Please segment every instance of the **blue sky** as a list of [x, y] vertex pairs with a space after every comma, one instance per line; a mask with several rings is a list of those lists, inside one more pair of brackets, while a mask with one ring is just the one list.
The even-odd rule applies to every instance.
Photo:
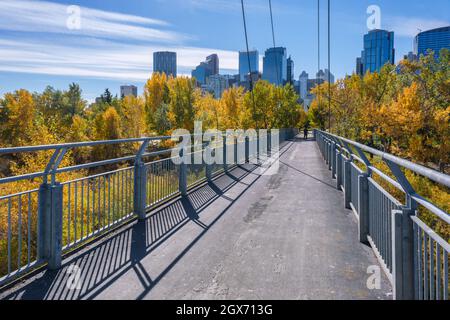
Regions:
[[[26, 0], [0, 0], [0, 95], [21, 88], [41, 92], [47, 84], [64, 90], [71, 81], [81, 84], [85, 98], [91, 101], [108, 87], [114, 93], [118, 93], [119, 85], [128, 83], [138, 85], [140, 93], [146, 79], [150, 77], [152, 69], [152, 52], [156, 50], [173, 50], [178, 52], [178, 73], [189, 75], [191, 70], [210, 53], [218, 53], [222, 73], [236, 73], [238, 66], [237, 51], [245, 48], [240, 0], [62, 0], [48, 1]], [[363, 34], [367, 32], [368, 5], [378, 5], [381, 10], [381, 27], [395, 32], [396, 60], [412, 49], [413, 36], [419, 31], [450, 24], [450, 0], [427, 0], [332, 0], [332, 53], [331, 70], [339, 78], [354, 71], [356, 58], [361, 52]], [[316, 0], [272, 0], [277, 45], [285, 46], [295, 62], [295, 78], [305, 69], [311, 76], [317, 71], [317, 40], [316, 27], [317, 21]], [[245, 0], [250, 47], [258, 49], [262, 55], [265, 49], [272, 46], [268, 0]], [[321, 0], [322, 36], [322, 67], [326, 66], [326, 0]], [[80, 29], [69, 29], [66, 24], [71, 12], [66, 9], [71, 5], [80, 6]]]

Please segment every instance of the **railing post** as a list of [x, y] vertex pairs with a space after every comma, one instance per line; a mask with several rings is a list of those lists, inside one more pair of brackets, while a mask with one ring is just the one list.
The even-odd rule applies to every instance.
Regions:
[[331, 147], [332, 152], [331, 153], [332, 156], [331, 160], [332, 179], [336, 178], [336, 152], [337, 148], [336, 147], [336, 143], [334, 142], [332, 142]]
[[223, 167], [225, 172], [229, 171], [228, 170], [228, 166], [227, 161], [228, 158], [227, 153], [227, 137], [225, 134], [223, 141]]
[[48, 266], [50, 270], [55, 270], [61, 267], [62, 257], [62, 227], [63, 205], [63, 185], [57, 182], [55, 182], [51, 187], [51, 218], [50, 241], [50, 247], [48, 261]]
[[361, 243], [368, 244], [367, 236], [369, 235], [369, 188], [368, 181], [369, 177], [367, 173], [365, 173], [358, 176], [358, 207], [359, 219], [358, 230], [359, 240]]
[[401, 210], [392, 210], [392, 255], [393, 267], [392, 272], [394, 285], [393, 291], [394, 299], [399, 300], [413, 300], [415, 295], [414, 294], [414, 240], [413, 222], [411, 216], [415, 214], [415, 210], [410, 209], [405, 207]]
[[250, 151], [250, 147], [249, 143], [250, 144], [249, 138], [247, 135], [245, 138], [245, 163], [249, 163], [250, 161], [250, 154], [249, 156]]
[[179, 191], [182, 197], [183, 196], [187, 196], [187, 165], [185, 161], [184, 160], [184, 156], [187, 151], [184, 147], [180, 150], [180, 154], [181, 162], [179, 166]]
[[233, 159], [234, 157], [234, 164], [238, 165], [238, 160], [239, 162], [238, 155], [238, 139], [239, 138], [235, 137], [233, 138], [234, 142], [233, 140], [234, 143], [233, 146], [234, 154]]
[[[202, 156], [202, 160], [205, 166], [205, 174], [208, 181], [211, 181], [212, 179], [212, 165], [210, 164], [212, 159], [209, 158], [212, 152], [211, 151], [213, 150], [207, 150], [208, 152], [204, 154], [206, 154], [208, 155], [208, 159], [206, 161]], [[211, 145], [211, 142], [209, 142], [207, 147], [206, 148], [206, 149], [210, 149]], [[215, 150], [214, 151], [215, 153]]]
[[50, 249], [51, 219], [51, 189], [49, 183], [42, 183], [39, 189], [38, 196], [38, 250], [38, 261], [47, 261], [50, 254]]
[[342, 181], [343, 181], [342, 162], [343, 161], [341, 151], [338, 151], [336, 155], [336, 181], [337, 189], [340, 190], [341, 190]]
[[147, 190], [146, 186], [147, 174], [147, 168], [145, 164], [140, 162], [137, 162], [134, 167], [134, 213], [138, 216], [139, 220], [144, 220], [146, 217], [146, 208]]
[[344, 165], [344, 188], [345, 204], [345, 208], [350, 209], [351, 209], [350, 202], [351, 204], [351, 167], [352, 161], [350, 160], [345, 160]]
[[38, 211], [39, 219], [38, 232], [39, 236], [38, 249], [38, 260], [41, 262], [47, 262], [49, 270], [54, 270], [60, 268], [62, 259], [62, 226], [63, 204], [63, 186], [56, 182], [52, 185], [45, 183], [42, 184], [39, 189], [39, 204]]

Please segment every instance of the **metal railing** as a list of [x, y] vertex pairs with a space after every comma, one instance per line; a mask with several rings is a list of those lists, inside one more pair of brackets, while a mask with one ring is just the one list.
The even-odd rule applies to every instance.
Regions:
[[[450, 244], [440, 235], [426, 224], [421, 216], [426, 211], [432, 214], [435, 219], [450, 227], [450, 215], [435, 204], [418, 194], [406, 177], [405, 171], [407, 170], [428, 179], [444, 188], [450, 188], [450, 176], [380, 151], [362, 144], [323, 131], [315, 130], [314, 135], [321, 153], [337, 181], [337, 189], [344, 191], [345, 207], [353, 210], [358, 220], [359, 240], [371, 246], [393, 287], [395, 299], [427, 299], [449, 300], [449, 272], [448, 259], [450, 251]], [[388, 166], [390, 172], [386, 173], [375, 166], [366, 155], [370, 155]], [[397, 199], [393, 193], [386, 190], [391, 188], [401, 192], [405, 197], [403, 202]], [[388, 187], [382, 187], [381, 181]]]
[[[171, 155], [174, 150], [181, 158], [184, 152], [188, 152], [192, 158], [197, 151], [178, 149], [168, 149], [152, 152], [147, 152], [150, 143], [157, 145], [173, 137], [166, 136], [50, 145], [9, 148], [0, 149], [0, 156], [22, 153], [53, 152], [44, 171], [15, 176], [0, 178], [0, 186], [10, 183], [20, 183], [42, 179], [39, 188], [30, 189], [19, 193], [0, 195], [0, 285], [3, 285], [38, 267], [46, 266], [50, 269], [60, 268], [63, 255], [135, 218], [145, 219], [148, 211], [178, 195], [186, 195], [188, 190], [203, 182], [211, 179], [234, 166], [248, 162], [270, 152], [258, 134], [255, 136], [247, 135], [244, 140], [233, 137], [223, 136], [223, 144], [211, 144], [212, 153], [221, 152], [224, 158], [221, 163], [206, 164], [203, 159], [201, 164], [175, 164]], [[88, 147], [111, 146], [139, 143], [139, 149], [135, 155], [81, 164], [63, 168], [59, 167], [65, 155], [71, 150]], [[77, 172], [91, 168], [99, 169], [118, 164], [126, 167], [67, 181], [58, 181], [62, 173]], [[280, 143], [293, 137], [299, 132], [295, 129], [280, 129], [278, 137]], [[243, 148], [245, 153], [238, 156], [230, 163], [225, 162], [227, 153]], [[203, 144], [200, 151], [204, 151], [208, 145]], [[155, 161], [155, 157], [163, 158]]]

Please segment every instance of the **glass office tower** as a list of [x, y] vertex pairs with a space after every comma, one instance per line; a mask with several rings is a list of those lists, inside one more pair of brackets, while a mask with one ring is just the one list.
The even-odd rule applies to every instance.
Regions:
[[287, 80], [287, 53], [286, 48], [282, 47], [276, 47], [265, 50], [265, 56], [263, 59], [263, 74], [262, 79], [276, 85], [283, 85]]
[[249, 51], [249, 53], [247, 57], [247, 51], [239, 52], [239, 73], [240, 81], [242, 82], [246, 81], [246, 78], [249, 74], [249, 70], [248, 57], [249, 55], [250, 59], [250, 68], [252, 73], [259, 72], [259, 52], [256, 50], [251, 50], [253, 51]]
[[414, 53], [418, 56], [427, 54], [427, 52], [429, 49], [433, 50], [436, 58], [438, 57], [441, 50], [445, 48], [450, 50], [450, 26], [438, 28], [426, 31], [420, 33], [415, 37], [414, 44]]
[[364, 50], [362, 51], [362, 55], [361, 60], [363, 68], [363, 74], [370, 72], [370, 73], [379, 72], [384, 65], [388, 63], [395, 64], [394, 34], [394, 32], [390, 32], [385, 30], [373, 30], [364, 36]]
[[154, 52], [153, 55], [153, 72], [165, 73], [168, 76], [172, 75], [174, 77], [178, 76], [177, 75], [177, 59], [176, 52], [171, 52], [166, 51], [162, 52]]

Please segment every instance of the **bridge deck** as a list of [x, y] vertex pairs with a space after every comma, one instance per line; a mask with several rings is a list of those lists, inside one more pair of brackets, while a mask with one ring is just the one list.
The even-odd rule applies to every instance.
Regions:
[[[351, 211], [343, 208], [343, 195], [337, 189], [315, 143], [297, 140], [284, 147], [279, 172], [273, 176], [262, 175], [256, 167], [245, 165], [190, 193], [188, 199], [178, 199], [154, 212], [144, 223], [132, 223], [65, 260], [63, 268], [58, 271], [45, 271], [4, 293], [0, 297], [12, 299], [390, 299], [391, 286], [383, 274], [380, 290], [369, 290], [366, 285], [368, 277], [367, 268], [378, 263], [371, 250], [358, 242], [356, 218]], [[68, 268], [73, 263], [81, 268], [81, 290], [67, 289]]]

